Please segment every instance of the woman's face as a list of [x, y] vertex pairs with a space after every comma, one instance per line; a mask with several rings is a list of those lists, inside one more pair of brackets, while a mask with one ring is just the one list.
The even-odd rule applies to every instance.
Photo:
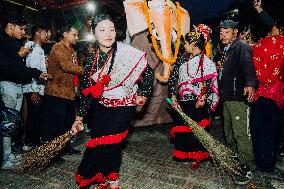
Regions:
[[184, 47], [189, 54], [192, 54], [194, 52], [195, 44], [196, 43], [190, 43], [186, 41]]
[[111, 48], [111, 47], [115, 41], [116, 35], [115, 27], [113, 22], [109, 20], [103, 20], [99, 22], [95, 28], [95, 37], [100, 46], [100, 48]]

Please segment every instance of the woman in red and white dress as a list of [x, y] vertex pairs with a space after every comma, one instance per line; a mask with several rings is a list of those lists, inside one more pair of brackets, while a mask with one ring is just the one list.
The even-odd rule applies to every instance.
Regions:
[[[91, 138], [86, 144], [86, 150], [76, 175], [76, 181], [80, 188], [103, 188], [107, 185], [112, 189], [120, 187], [118, 182], [122, 156], [122, 143], [128, 133], [128, 129], [130, 122], [135, 114], [135, 107], [144, 105], [151, 93], [154, 76], [152, 70], [148, 65], [144, 52], [116, 41], [116, 33], [114, 23], [109, 15], [101, 14], [95, 17], [92, 22], [92, 26], [96, 40], [95, 52], [89, 56], [85, 65], [85, 71], [82, 83], [82, 91], [80, 97], [80, 106], [78, 114], [74, 124], [81, 123], [88, 112], [90, 120], [88, 126], [91, 130]], [[140, 88], [143, 94], [137, 95], [138, 86], [137, 82], [141, 81]], [[140, 78], [144, 78], [142, 82]]]

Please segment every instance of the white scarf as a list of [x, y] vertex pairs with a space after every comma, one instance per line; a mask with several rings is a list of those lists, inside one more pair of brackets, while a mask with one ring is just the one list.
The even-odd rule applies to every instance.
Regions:
[[[201, 69], [199, 66], [201, 55], [194, 57], [180, 66], [179, 73], [179, 77], [178, 81], [179, 87], [179, 94], [181, 99], [183, 99], [183, 96], [187, 94], [193, 94], [197, 96], [197, 97], [201, 95], [202, 85], [194, 85], [194, 84], [202, 82]], [[218, 76], [215, 65], [208, 57], [204, 55], [203, 70], [203, 78], [204, 82], [209, 79], [212, 79], [211, 84], [211, 89], [213, 93], [207, 98], [211, 100], [212, 101], [211, 108], [214, 110], [216, 107], [219, 100], [218, 91], [217, 76]]]
[[[138, 87], [136, 83], [145, 69], [148, 63], [145, 53], [137, 49], [119, 42], [117, 44], [117, 50], [114, 61], [112, 69], [110, 73], [111, 80], [108, 85], [104, 88], [104, 92], [102, 94], [102, 98], [115, 99], [120, 99], [128, 97], [136, 94]], [[110, 67], [111, 57], [110, 58], [102, 73], [101, 72], [102, 68], [93, 74], [92, 78], [96, 83], [99, 74], [103, 75], [106, 74]]]

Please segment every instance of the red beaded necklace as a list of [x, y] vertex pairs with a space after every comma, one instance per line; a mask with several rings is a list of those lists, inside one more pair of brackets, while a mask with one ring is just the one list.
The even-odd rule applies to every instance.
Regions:
[[[90, 73], [89, 78], [89, 86], [92, 86], [92, 76], [94, 72], [95, 65], [97, 66], [97, 70], [95, 71], [98, 71], [98, 61], [99, 53], [100, 49], [99, 48], [96, 52], [95, 56], [93, 60], [93, 62]], [[102, 71], [103, 73], [104, 69], [108, 62], [110, 57], [112, 56], [112, 50], [109, 51], [111, 52], [109, 52], [107, 57], [104, 63], [103, 64], [102, 68], [99, 74], [98, 73], [98, 77], [97, 81], [99, 81], [101, 77]]]
[[109, 59], [112, 55], [112, 49], [109, 53], [105, 61], [99, 74], [98, 73], [98, 78], [94, 86], [92, 84], [92, 76], [94, 72], [94, 68], [96, 64], [97, 68], [96, 72], [97, 70], [98, 72], [98, 64], [97, 66], [99, 54], [99, 48], [96, 52], [95, 58], [94, 58], [90, 73], [89, 78], [89, 82], [90, 86], [89, 87], [82, 90], [82, 94], [87, 97], [90, 93], [93, 97], [94, 98], [99, 98], [102, 94], [105, 86], [106, 86], [109, 84], [111, 77], [107, 74], [102, 75], [103, 72], [109, 60]]
[[201, 72], [202, 86], [200, 97], [201, 95], [201, 97], [206, 94], [206, 88], [204, 80], [204, 53], [205, 55], [204, 51], [202, 51], [200, 60], [199, 65], [198, 71], [201, 67]]
[[[200, 57], [198, 68], [198, 71], [197, 69], [196, 76], [198, 73], [200, 69], [201, 73], [201, 81], [202, 85], [201, 92], [200, 96], [202, 96], [206, 94], [206, 88], [204, 78], [204, 56], [205, 52], [203, 51], [202, 50]], [[189, 69], [189, 64], [187, 64], [187, 73], [191, 78], [191, 76], [188, 71]]]

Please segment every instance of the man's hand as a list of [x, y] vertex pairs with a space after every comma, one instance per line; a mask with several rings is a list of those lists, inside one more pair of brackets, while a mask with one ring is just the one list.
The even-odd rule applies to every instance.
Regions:
[[21, 47], [20, 51], [18, 53], [20, 57], [24, 57], [33, 50], [31, 49], [33, 48], [29, 48]]
[[261, 4], [261, 0], [253, 0], [253, 5], [257, 12], [259, 13], [263, 11]]
[[254, 100], [255, 96], [255, 89], [251, 87], [245, 87], [244, 90], [244, 95], [246, 96], [247, 94], [247, 100], [248, 102], [252, 102]]
[[33, 104], [37, 104], [41, 102], [41, 100], [40, 96], [38, 92], [33, 92], [30, 98], [30, 99]]
[[46, 81], [52, 79], [52, 76], [49, 74], [45, 73], [41, 73], [39, 79], [44, 80], [42, 81]]

